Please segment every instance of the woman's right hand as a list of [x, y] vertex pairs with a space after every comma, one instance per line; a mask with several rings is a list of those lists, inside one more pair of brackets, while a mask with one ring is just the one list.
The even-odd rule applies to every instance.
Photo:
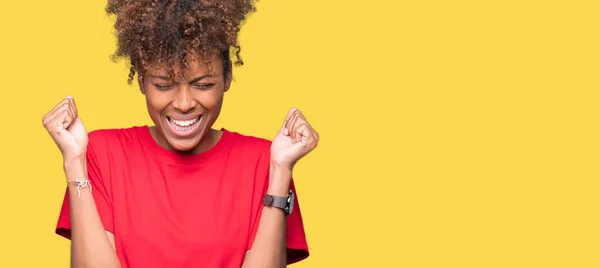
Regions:
[[63, 161], [68, 162], [85, 157], [86, 150], [88, 142], [88, 134], [82, 121], [80, 120], [74, 99], [70, 96], [68, 96], [59, 103], [43, 117], [43, 124], [59, 148], [63, 156]]

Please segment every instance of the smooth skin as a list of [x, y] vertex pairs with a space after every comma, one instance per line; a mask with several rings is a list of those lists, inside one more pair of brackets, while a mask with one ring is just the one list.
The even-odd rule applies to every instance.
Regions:
[[[183, 153], [200, 153], [209, 149], [217, 143], [223, 134], [221, 130], [211, 129], [220, 113], [225, 92], [230, 88], [232, 72], [224, 73], [221, 59], [215, 55], [207, 65], [201, 60], [190, 62], [191, 69], [184, 70], [184, 79], [173, 80], [167, 76], [166, 69], [159, 66], [151, 68], [140, 76], [138, 81], [141, 93], [145, 95], [148, 112], [155, 125], [150, 128], [150, 133], [157, 143], [164, 148]], [[73, 97], [67, 96], [43, 117], [43, 124], [59, 149], [63, 157], [64, 170], [68, 183], [71, 220], [71, 267], [121, 267], [115, 250], [114, 235], [104, 229], [89, 187], [81, 189], [81, 198], [78, 197], [76, 185], [69, 181], [87, 179], [86, 162], [86, 150], [88, 142], [87, 131], [80, 117]], [[298, 161], [317, 147], [319, 139], [318, 133], [314, 130], [300, 110], [292, 107], [287, 114], [271, 145], [270, 180], [267, 192], [272, 195], [286, 196], [291, 184], [293, 168]], [[286, 253], [286, 218], [284, 212], [279, 208], [263, 207], [256, 237], [250, 250], [246, 254], [242, 267], [248, 268], [259, 267], [285, 267], [287, 258]], [[173, 130], [169, 120], [192, 120], [199, 117], [198, 125], [193, 132], [183, 134]], [[182, 70], [177, 66], [173, 66], [177, 75]], [[191, 55], [190, 58], [201, 59], [197, 55]]]

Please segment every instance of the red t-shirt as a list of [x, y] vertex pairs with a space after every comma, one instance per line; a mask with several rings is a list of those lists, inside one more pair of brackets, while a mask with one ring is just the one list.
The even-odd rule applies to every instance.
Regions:
[[[250, 249], [258, 227], [262, 208], [262, 199], [267, 189], [269, 177], [270, 141], [225, 130], [219, 142], [206, 152], [198, 154], [180, 154], [160, 147], [151, 136], [147, 125], [123, 129], [96, 130], [90, 133], [87, 154], [88, 175], [92, 185], [92, 193], [104, 228], [115, 235], [116, 251], [123, 268], [180, 267], [241, 267], [245, 253]], [[305, 259], [309, 254], [297, 195], [292, 181], [292, 189], [296, 195], [293, 213], [287, 217], [287, 234], [288, 264]], [[66, 192], [55, 233], [70, 239], [70, 219], [68, 197]]]

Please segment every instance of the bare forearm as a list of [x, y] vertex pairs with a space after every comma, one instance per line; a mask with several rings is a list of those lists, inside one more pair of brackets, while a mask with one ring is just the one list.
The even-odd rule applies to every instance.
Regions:
[[[77, 186], [73, 183], [69, 183], [68, 186], [70, 210], [71, 228], [71, 266], [75, 268], [100, 267], [121, 267], [116, 252], [107, 235], [102, 223], [92, 194], [93, 187], [90, 192], [90, 187], [81, 187], [78, 192]], [[65, 162], [65, 173], [68, 181], [81, 180], [87, 180], [87, 174], [85, 166], [85, 159], [72, 162]]]
[[[263, 208], [256, 235], [250, 251], [246, 257], [242, 267], [246, 268], [263, 267], [274, 267], [272, 268], [286, 267], [287, 260], [286, 251], [286, 218], [285, 214], [281, 209], [273, 207], [263, 207]], [[289, 190], [291, 178], [291, 170], [272, 166], [271, 169], [271, 182], [268, 189], [268, 194], [280, 196], [286, 196]]]

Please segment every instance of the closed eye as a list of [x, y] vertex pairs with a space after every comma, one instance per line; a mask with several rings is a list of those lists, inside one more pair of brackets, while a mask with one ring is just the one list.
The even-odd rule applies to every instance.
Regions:
[[195, 88], [200, 89], [207, 89], [211, 88], [216, 84], [212, 83], [197, 83], [193, 85]]
[[156, 88], [161, 91], [168, 90], [174, 87], [172, 86], [174, 85], [166, 84], [154, 84], [155, 88]]

